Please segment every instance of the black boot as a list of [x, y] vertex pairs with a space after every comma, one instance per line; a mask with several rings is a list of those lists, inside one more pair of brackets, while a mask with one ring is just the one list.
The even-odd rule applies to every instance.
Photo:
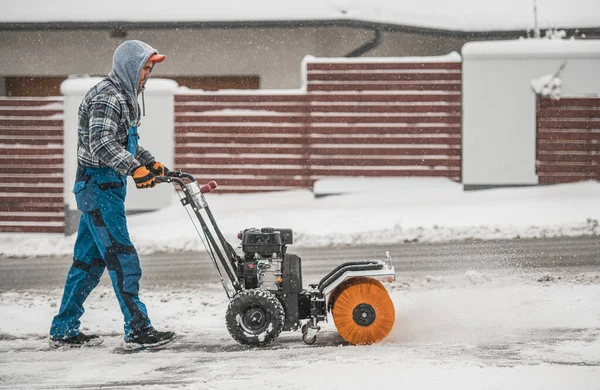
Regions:
[[169, 331], [164, 332], [158, 331], [152, 327], [150, 327], [138, 332], [133, 333], [125, 339], [124, 345], [124, 349], [129, 350], [138, 349], [155, 348], [166, 344], [172, 341], [176, 338], [176, 333]]
[[75, 336], [67, 338], [49, 338], [49, 345], [54, 348], [65, 347], [76, 347], [93, 346], [100, 345], [104, 340], [97, 335], [87, 335], [81, 332]]

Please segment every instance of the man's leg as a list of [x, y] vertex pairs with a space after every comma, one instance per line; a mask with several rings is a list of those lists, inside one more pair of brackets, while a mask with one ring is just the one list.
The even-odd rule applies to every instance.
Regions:
[[138, 255], [130, 239], [128, 231], [124, 206], [124, 190], [117, 189], [101, 192], [99, 202], [103, 207], [90, 213], [94, 226], [92, 234], [103, 256], [111, 278], [114, 290], [124, 316], [125, 348], [129, 349], [142, 348], [150, 348], [163, 345], [175, 339], [175, 333], [156, 331], [152, 326], [148, 316], [146, 307], [139, 297], [139, 283], [142, 273]]
[[60, 306], [59, 312], [53, 319], [49, 336], [53, 339], [64, 339], [76, 336], [80, 333], [79, 329], [80, 325], [80, 319], [84, 312], [83, 304], [93, 289], [97, 286], [105, 268], [104, 262], [95, 243], [88, 225], [85, 220], [85, 212], [81, 217], [76, 241], [74, 249], [74, 256], [73, 263], [68, 273]]
[[124, 205], [114, 192], [109, 190], [102, 193], [102, 199], [100, 203], [103, 207], [89, 213], [90, 223], [93, 237], [102, 254], [110, 276], [114, 290], [125, 320], [124, 329], [126, 338], [133, 332], [138, 332], [151, 326], [146, 307], [139, 298], [139, 283], [142, 273], [137, 252], [130, 240], [127, 227]]

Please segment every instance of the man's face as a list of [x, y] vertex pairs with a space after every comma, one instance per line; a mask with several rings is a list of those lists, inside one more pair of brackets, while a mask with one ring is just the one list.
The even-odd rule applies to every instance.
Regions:
[[150, 77], [151, 73], [150, 72], [152, 68], [153, 64], [153, 62], [149, 60], [145, 63], [145, 64], [140, 74], [139, 84], [139, 88], [142, 88]]

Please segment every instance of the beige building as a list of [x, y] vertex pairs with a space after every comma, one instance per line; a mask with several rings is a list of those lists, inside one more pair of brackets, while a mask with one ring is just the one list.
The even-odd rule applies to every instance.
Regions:
[[[177, 0], [168, 2], [153, 0], [142, 2], [107, 0], [103, 3], [71, 0], [24, 0], [2, 2], [0, 16], [0, 96], [58, 96], [60, 83], [69, 76], [84, 74], [101, 77], [110, 71], [113, 50], [125, 39], [139, 39], [147, 42], [168, 56], [168, 60], [156, 69], [155, 76], [175, 79], [180, 85], [208, 90], [225, 89], [292, 89], [301, 87], [301, 62], [304, 56], [328, 57], [441, 55], [460, 50], [467, 41], [515, 38], [532, 34], [536, 24], [532, 4], [515, 0], [504, 2], [477, 2], [477, 9], [472, 9], [474, 2], [466, 0], [422, 2], [375, 0], [342, 3], [324, 0], [287, 1], [258, 0], [251, 2], [230, 1], [212, 2]], [[582, 35], [592, 38], [600, 38], [600, 12], [593, 12], [594, 0], [576, 0], [569, 3], [570, 12], [565, 12], [552, 0], [538, 0], [538, 30], [549, 28], [564, 29], [567, 36]], [[582, 3], [575, 13], [572, 8]]]

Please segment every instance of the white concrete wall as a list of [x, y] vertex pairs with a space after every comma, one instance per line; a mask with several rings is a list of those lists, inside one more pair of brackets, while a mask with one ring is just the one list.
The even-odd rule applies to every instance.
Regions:
[[[173, 80], [151, 79], [147, 83], [145, 93], [146, 113], [138, 130], [140, 137], [140, 145], [151, 151], [157, 160], [163, 162], [167, 167], [172, 168], [174, 163], [174, 92], [178, 86]], [[78, 109], [81, 102], [87, 91], [102, 78], [87, 78], [67, 79], [61, 86], [61, 91], [64, 96], [64, 184], [65, 203], [70, 210], [76, 209], [75, 199], [72, 192], [77, 164], [77, 143]], [[161, 185], [151, 189], [137, 190], [133, 181], [129, 177], [126, 205], [127, 211], [153, 210], [167, 207], [173, 198], [173, 185]]]
[[531, 85], [532, 80], [548, 74], [555, 74], [566, 61], [565, 69], [560, 74], [563, 97], [596, 96], [600, 95], [600, 40], [519, 40], [515, 41], [479, 42], [467, 43], [462, 49], [463, 63], [463, 140], [462, 181], [465, 186], [492, 185], [529, 185], [539, 183], [535, 172], [536, 154], [536, 97]]

